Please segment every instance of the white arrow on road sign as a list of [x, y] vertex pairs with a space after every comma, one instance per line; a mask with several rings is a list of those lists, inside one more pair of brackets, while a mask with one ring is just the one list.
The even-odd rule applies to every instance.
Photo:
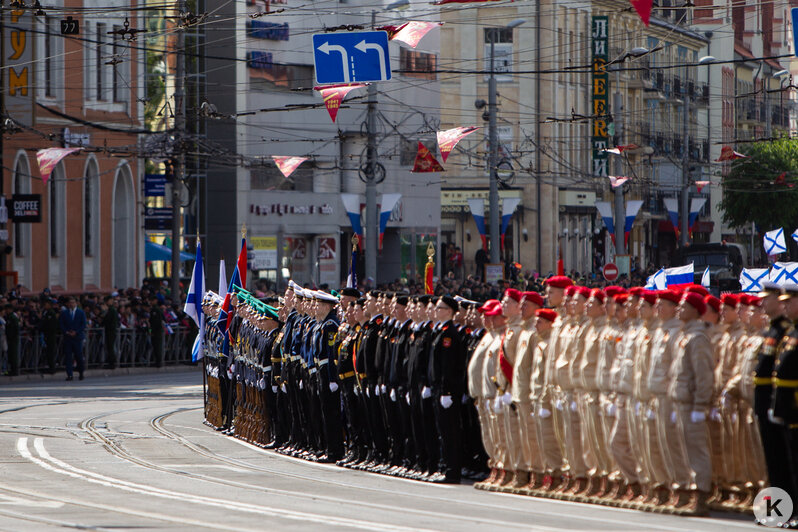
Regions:
[[[342, 58], [343, 74], [345, 84], [350, 82], [349, 68], [348, 61], [348, 55], [347, 51], [343, 46], [337, 45], [330, 45], [329, 42], [325, 42], [317, 48], [318, 50], [328, 55], [329, 55], [331, 51], [335, 51], [340, 53]], [[384, 66], [381, 60], [381, 66], [383, 66], [383, 72], [384, 70]]]
[[371, 43], [367, 43], [366, 40], [363, 40], [354, 47], [365, 54], [369, 50], [375, 50], [378, 52], [379, 56], [380, 72], [383, 79], [387, 78], [386, 66], [386, 62], [383, 49], [379, 44]]

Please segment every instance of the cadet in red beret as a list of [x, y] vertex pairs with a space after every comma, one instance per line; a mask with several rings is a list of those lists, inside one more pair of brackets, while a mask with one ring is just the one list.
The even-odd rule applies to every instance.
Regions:
[[713, 325], [718, 324], [720, 318], [721, 300], [716, 297], [708, 294], [704, 299], [706, 306], [706, 310], [702, 317], [704, 321]]
[[564, 289], [568, 287], [573, 285], [573, 281], [569, 278], [565, 276], [552, 276], [544, 281], [547, 286], [557, 288]]
[[544, 306], [544, 300], [541, 294], [533, 291], [526, 291], [522, 293], [522, 303], [530, 302], [536, 305], [540, 308]]
[[705, 297], [709, 295], [709, 291], [704, 287], [700, 285], [694, 285], [696, 284], [686, 287], [685, 291], [687, 291], [697, 293], [703, 297]]
[[606, 299], [606, 295], [605, 292], [600, 289], [596, 288], [595, 288], [590, 291], [590, 295], [589, 297], [596, 299], [599, 303], [603, 305], [604, 304]]
[[682, 297], [679, 293], [675, 291], [670, 289], [657, 291], [658, 300], [663, 303], [663, 301], [672, 303], [675, 306], [679, 304]]
[[546, 287], [546, 297], [548, 306], [555, 308], [562, 308], [566, 294], [566, 288], [573, 286], [572, 282], [569, 278], [562, 276], [558, 276], [554, 277], [551, 277], [545, 281]]
[[703, 297], [699, 294], [692, 292], [686, 292], [683, 297], [681, 301], [690, 305], [698, 312], [699, 316], [704, 314], [706, 311], [706, 304]]
[[543, 308], [536, 310], [535, 315], [539, 318], [553, 322], [557, 319], [558, 315], [556, 311], [552, 309]]

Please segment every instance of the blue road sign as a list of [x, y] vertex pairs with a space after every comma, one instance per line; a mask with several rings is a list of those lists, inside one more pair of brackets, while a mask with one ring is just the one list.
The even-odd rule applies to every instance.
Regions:
[[388, 33], [383, 31], [365, 32], [326, 33], [313, 35], [314, 60], [317, 84], [323, 84], [386, 81], [391, 79], [390, 57], [388, 45]]
[[794, 52], [797, 57], [798, 55], [798, 27], [795, 26], [798, 24], [798, 8], [791, 8], [792, 21], [793, 37], [795, 46], [794, 47]]
[[166, 176], [163, 174], [145, 174], [144, 184], [145, 196], [148, 197], [165, 197], [166, 180]]

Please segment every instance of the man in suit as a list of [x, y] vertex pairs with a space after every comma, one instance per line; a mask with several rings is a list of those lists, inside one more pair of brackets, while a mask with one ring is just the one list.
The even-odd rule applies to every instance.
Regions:
[[67, 304], [67, 308], [61, 313], [59, 321], [64, 337], [64, 354], [67, 376], [66, 380], [69, 381], [73, 380], [73, 356], [77, 362], [79, 375], [79, 380], [83, 380], [84, 376], [84, 367], [83, 344], [85, 335], [86, 321], [85, 313], [81, 309], [77, 308], [77, 302], [74, 297], [69, 297]]

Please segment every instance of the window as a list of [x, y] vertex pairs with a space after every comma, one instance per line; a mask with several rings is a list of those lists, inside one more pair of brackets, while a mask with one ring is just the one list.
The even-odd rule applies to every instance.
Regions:
[[98, 168], [96, 163], [92, 158], [86, 168], [84, 184], [84, 255], [87, 257], [95, 256], [99, 244], [97, 236], [99, 234], [98, 230], [99, 214], [99, 191]]
[[437, 55], [400, 48], [400, 69], [404, 71], [402, 75], [413, 77], [432, 80], [437, 79]]
[[[23, 193], [26, 181], [30, 179], [28, 175], [28, 169], [26, 164], [24, 158], [20, 158], [17, 162], [14, 175], [14, 193], [17, 194]], [[14, 223], [14, 247], [15, 257], [25, 257], [25, 246], [23, 224], [21, 223]]]
[[44, 88], [46, 97], [54, 97], [53, 79], [54, 59], [55, 48], [54, 43], [54, 29], [51, 17], [44, 15]]
[[97, 23], [96, 25], [97, 43], [95, 51], [95, 77], [95, 100], [104, 100], [104, 96], [103, 69], [104, 63], [102, 55], [106, 34], [106, 25], [103, 23]]
[[121, 36], [116, 32], [122, 30], [121, 26], [114, 25], [113, 29], [114, 31], [112, 43], [112, 68], [111, 79], [112, 101], [115, 102], [120, 102], [120, 70], [117, 61], [122, 60], [120, 56], [122, 48], [120, 41]]
[[486, 44], [490, 44], [491, 40], [491, 37], [495, 35], [496, 37], [495, 43], [513, 43], [513, 28], [484, 28], [484, 40]]

